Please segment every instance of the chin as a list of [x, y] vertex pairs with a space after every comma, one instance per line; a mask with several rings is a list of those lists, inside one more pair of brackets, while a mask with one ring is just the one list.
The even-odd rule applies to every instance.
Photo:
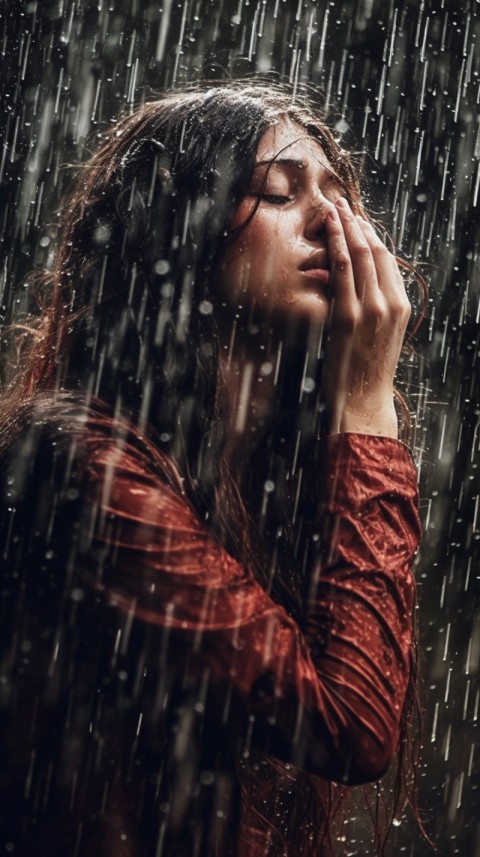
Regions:
[[289, 300], [285, 303], [282, 309], [282, 314], [284, 318], [284, 323], [294, 323], [298, 321], [311, 324], [320, 324], [324, 325], [328, 320], [330, 312], [330, 304], [326, 297], [320, 294], [306, 291], [300, 295], [296, 294]]

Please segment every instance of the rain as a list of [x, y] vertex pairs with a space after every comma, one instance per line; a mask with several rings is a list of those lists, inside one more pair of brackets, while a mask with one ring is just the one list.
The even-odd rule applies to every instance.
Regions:
[[[0, 178], [0, 322], [4, 330], [34, 307], [32, 271], [50, 264], [54, 248], [52, 230], [58, 205], [70, 184], [70, 166], [86, 159], [101, 132], [116, 119], [164, 91], [191, 81], [274, 72], [296, 85], [307, 83], [322, 92], [338, 140], [362, 159], [370, 209], [384, 223], [401, 257], [419, 268], [429, 285], [428, 313], [415, 342], [416, 357], [401, 369], [415, 416], [413, 445], [419, 469], [423, 540], [416, 561], [420, 658], [425, 710], [418, 801], [424, 827], [443, 857], [480, 857], [478, 716], [480, 703], [480, 618], [478, 584], [480, 573], [480, 365], [480, 3], [476, 0], [145, 0], [26, 0], [3, 0], [0, 22], [2, 68]], [[392, 854], [419, 857], [435, 854], [410, 811], [397, 820], [391, 836]], [[350, 805], [345, 831], [350, 855], [374, 855], [369, 817], [360, 797]], [[94, 237], [99, 246], [109, 243], [109, 223], [99, 223]], [[167, 279], [170, 262], [160, 259], [155, 273]], [[245, 372], [241, 394], [248, 398], [251, 377]], [[13, 845], [0, 839], [0, 853], [15, 852]], [[212, 306], [205, 300], [199, 312], [208, 317]], [[165, 319], [160, 313], [157, 334], [161, 340]], [[265, 505], [274, 483], [265, 483]], [[3, 336], [0, 342], [3, 357], [7, 349]], [[266, 376], [277, 367], [265, 364]], [[162, 168], [161, 143], [157, 163]]]

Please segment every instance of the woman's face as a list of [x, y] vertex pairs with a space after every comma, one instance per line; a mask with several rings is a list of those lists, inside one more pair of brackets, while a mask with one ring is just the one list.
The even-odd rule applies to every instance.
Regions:
[[341, 184], [319, 143], [294, 122], [286, 118], [265, 132], [258, 145], [254, 174], [249, 190], [237, 208], [230, 225], [231, 230], [245, 222], [254, 209], [253, 217], [234, 242], [227, 248], [220, 266], [221, 289], [230, 306], [245, 309], [267, 317], [288, 321], [308, 319], [314, 322], [324, 322], [329, 316], [329, 263], [324, 222], [336, 199], [344, 194]]

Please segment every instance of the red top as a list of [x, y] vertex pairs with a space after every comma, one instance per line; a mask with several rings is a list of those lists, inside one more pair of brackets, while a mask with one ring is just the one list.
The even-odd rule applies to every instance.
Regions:
[[[408, 448], [392, 439], [350, 434], [325, 438], [318, 482], [322, 491], [317, 516], [335, 515], [328, 558], [311, 569], [311, 595], [301, 628], [257, 583], [252, 573], [225, 552], [178, 493], [152, 476], [139, 452], [99, 447], [90, 456], [92, 502], [102, 497], [94, 526], [93, 555], [115, 555], [101, 585], [120, 609], [181, 636], [190, 648], [189, 670], [199, 676], [207, 668], [210, 681], [230, 684], [249, 715], [274, 727], [281, 753], [307, 772], [353, 784], [374, 779], [383, 774], [395, 752], [398, 740], [398, 725], [410, 671], [413, 593], [412, 560], [419, 541], [416, 476]], [[170, 656], [175, 660], [175, 647], [170, 647]]]
[[[283, 827], [297, 823], [287, 802], [292, 782], [317, 794], [320, 778], [353, 784], [375, 779], [384, 772], [397, 748], [400, 717], [410, 672], [414, 586], [411, 565], [419, 540], [416, 475], [409, 450], [393, 439], [349, 434], [322, 440], [318, 521], [330, 520], [328, 557], [323, 554], [308, 571], [311, 594], [299, 624], [258, 585], [251, 571], [234, 560], [207, 530], [180, 492], [156, 475], [146, 453], [90, 432], [81, 459], [86, 493], [82, 500], [75, 568], [114, 609], [118, 630], [113, 656], [127, 647], [131, 629], [144, 628], [139, 658], [146, 663], [143, 677], [155, 675], [156, 691], [141, 702], [135, 735], [147, 733], [161, 708], [166, 710], [180, 685], [184, 696], [175, 708], [175, 726], [161, 738], [169, 749], [173, 799], [161, 804], [164, 820], [152, 822], [151, 852], [133, 844], [142, 841], [142, 830], [130, 822], [131, 851], [114, 851], [120, 828], [109, 829], [110, 851], [95, 844], [97, 854], [154, 854], [160, 836], [170, 837], [170, 829], [180, 828], [194, 791], [222, 781], [220, 768], [203, 768], [197, 757], [223, 733], [243, 797], [236, 823], [241, 835], [228, 853], [253, 857], [291, 851], [269, 851], [275, 827], [281, 839]], [[316, 809], [303, 807], [302, 822], [312, 856], [328, 853], [315, 849]], [[229, 850], [210, 824], [209, 843], [199, 854], [223, 855]], [[212, 816], [221, 819], [232, 810], [224, 794], [217, 787]], [[180, 844], [158, 854], [183, 854]], [[190, 726], [200, 716], [202, 727]], [[225, 791], [232, 788], [227, 776]]]

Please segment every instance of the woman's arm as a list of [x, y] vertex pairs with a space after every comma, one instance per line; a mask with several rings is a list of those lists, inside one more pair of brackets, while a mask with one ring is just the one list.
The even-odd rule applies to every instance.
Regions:
[[190, 676], [206, 676], [217, 687], [234, 689], [230, 712], [242, 710], [245, 724], [265, 749], [322, 776], [354, 784], [381, 776], [396, 749], [400, 716], [410, 672], [412, 589], [411, 564], [419, 539], [415, 473], [408, 450], [396, 440], [344, 434], [325, 441], [321, 480], [323, 491], [318, 512], [324, 527], [321, 541], [329, 543], [328, 555], [319, 554], [311, 570], [311, 591], [303, 629], [257, 584], [252, 573], [233, 560], [218, 544], [179, 495], [149, 473], [141, 456], [132, 450], [119, 451], [110, 444], [99, 446], [89, 458], [90, 499], [81, 529], [92, 534], [89, 542], [83, 541], [81, 562], [92, 583], [120, 610], [161, 631], [162, 657], [175, 668], [182, 664]]

